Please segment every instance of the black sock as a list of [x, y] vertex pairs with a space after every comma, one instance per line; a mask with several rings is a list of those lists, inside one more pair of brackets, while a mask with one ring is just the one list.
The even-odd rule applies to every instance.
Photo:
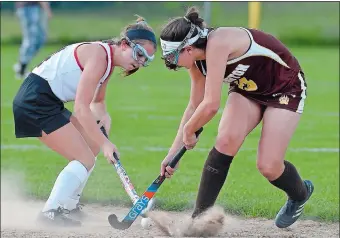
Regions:
[[270, 181], [270, 183], [277, 187], [286, 192], [289, 198], [295, 201], [303, 201], [307, 196], [307, 188], [304, 182], [299, 175], [294, 165], [287, 161], [284, 161], [285, 168], [284, 171], [280, 177], [273, 181]]
[[20, 69], [19, 73], [23, 75], [25, 72], [27, 65], [28, 64], [20, 63]]
[[232, 162], [233, 156], [226, 155], [219, 152], [214, 148], [210, 152], [204, 166], [203, 170], [199, 189], [197, 197], [195, 209], [192, 215], [193, 218], [203, 212], [214, 204], [221, 189], [226, 179], [231, 162]]

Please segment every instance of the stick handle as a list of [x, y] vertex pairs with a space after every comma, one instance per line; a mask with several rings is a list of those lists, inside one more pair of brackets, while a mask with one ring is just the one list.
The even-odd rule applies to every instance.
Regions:
[[[101, 128], [100, 126], [100, 129], [106, 138], [108, 138], [108, 135], [103, 125]], [[97, 123], [98, 124], [101, 122], [98, 120]]]
[[[184, 145], [169, 163], [168, 165], [172, 168], [174, 168], [179, 161], [187, 150], [185, 146]], [[203, 131], [203, 127], [202, 127], [197, 131], [196, 130], [195, 134], [197, 138], [201, 133]]]
[[[121, 164], [117, 154], [115, 153], [117, 152], [113, 152], [113, 157], [115, 158], [116, 162], [112, 164], [115, 168], [117, 172], [123, 186], [130, 198], [133, 203], [134, 204], [137, 200], [138, 202], [139, 197], [127, 174], [125, 170]], [[108, 138], [108, 135], [104, 127], [103, 126], [100, 128], [103, 134]], [[99, 122], [101, 121], [97, 121], [97, 125]]]
[[118, 154], [117, 156], [116, 152], [113, 152], [113, 156], [116, 161], [119, 161]]
[[[103, 125], [101, 128], [100, 126], [100, 129], [106, 138], [108, 138], [108, 135]], [[117, 162], [119, 160], [118, 156], [115, 151], [114, 153], [113, 151], [113, 156]], [[99, 122], [101, 121], [97, 121], [97, 124], [101, 123]]]

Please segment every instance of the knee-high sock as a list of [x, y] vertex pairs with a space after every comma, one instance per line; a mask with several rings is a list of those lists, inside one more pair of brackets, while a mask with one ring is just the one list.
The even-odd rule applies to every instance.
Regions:
[[226, 155], [221, 153], [214, 148], [210, 152], [206, 161], [204, 167], [202, 174], [200, 185], [197, 197], [195, 209], [192, 215], [193, 218], [203, 212], [210, 207], [213, 206], [222, 187], [226, 179], [233, 156]]
[[[67, 202], [65, 205], [65, 209], [72, 210], [76, 208], [78, 203], [79, 203], [80, 198], [85, 187], [92, 172], [94, 170], [95, 164], [94, 165], [89, 171], [86, 178], [82, 184], [78, 187], [72, 195], [72, 196], [69, 197]], [[95, 158], [95, 163], [97, 159], [98, 158]]]
[[284, 161], [285, 168], [281, 176], [275, 180], [274, 181], [270, 181], [270, 183], [284, 191], [285, 191], [289, 198], [295, 201], [303, 201], [307, 196], [307, 188], [304, 182], [299, 175], [299, 174], [294, 165], [287, 161]]
[[48, 199], [43, 209], [43, 212], [53, 209], [56, 209], [60, 206], [64, 208], [65, 204], [68, 202], [68, 198], [74, 194], [74, 193], [79, 187], [86, 179], [88, 175], [88, 172], [85, 166], [77, 160], [73, 160], [61, 171], [56, 180], [54, 186]]

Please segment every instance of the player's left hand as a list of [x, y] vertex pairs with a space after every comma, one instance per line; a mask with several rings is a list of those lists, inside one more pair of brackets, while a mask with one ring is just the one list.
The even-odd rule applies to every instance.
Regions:
[[183, 142], [186, 148], [187, 149], [189, 150], [194, 148], [198, 141], [198, 139], [195, 134], [196, 133], [190, 133], [185, 126], [183, 129]]
[[102, 126], [104, 127], [107, 134], [108, 135], [110, 134], [111, 122], [111, 118], [109, 114], [107, 112], [101, 119], [98, 125], [100, 126], [98, 127], [102, 127]]

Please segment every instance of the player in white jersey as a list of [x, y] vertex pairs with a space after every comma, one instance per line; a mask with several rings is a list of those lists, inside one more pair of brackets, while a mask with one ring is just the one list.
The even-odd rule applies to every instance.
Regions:
[[[106, 88], [111, 74], [115, 66], [125, 69], [126, 76], [136, 72], [141, 66], [145, 66], [153, 60], [156, 49], [156, 39], [152, 28], [140, 17], [135, 24], [128, 25], [122, 34], [121, 39], [99, 42], [86, 42], [69, 45], [56, 52], [36, 67], [24, 81], [13, 101], [13, 111], [15, 123], [15, 133], [17, 138], [30, 137], [36, 137], [47, 146], [70, 161], [60, 173], [56, 180], [50, 195], [38, 219], [48, 224], [66, 226], [78, 226], [82, 223], [74, 217], [66, 214], [81, 214], [79, 203], [79, 198], [94, 167], [97, 156], [101, 150], [109, 162], [114, 162], [113, 153], [118, 153], [116, 146], [106, 138], [100, 130], [102, 125], [109, 134], [111, 121], [110, 117], [106, 110], [105, 102]], [[73, 114], [64, 107], [64, 102], [74, 101], [74, 110]], [[99, 125], [95, 122], [99, 120]]]

